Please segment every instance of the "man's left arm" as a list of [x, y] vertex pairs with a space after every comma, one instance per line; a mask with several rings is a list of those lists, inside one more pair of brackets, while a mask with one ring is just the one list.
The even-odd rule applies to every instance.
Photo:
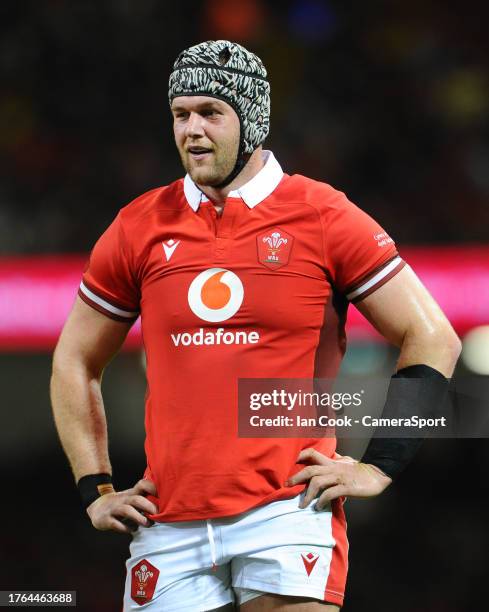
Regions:
[[[356, 303], [357, 308], [388, 341], [401, 348], [396, 370], [401, 373], [411, 366], [423, 365], [426, 371], [440, 377], [450, 378], [461, 350], [460, 340], [438, 305], [409, 266], [405, 266], [397, 275], [367, 297]], [[315, 507], [319, 510], [332, 500], [341, 496], [368, 497], [380, 494], [393, 481], [379, 467], [368, 463], [359, 462], [347, 457], [337, 460], [331, 460], [312, 448], [302, 450], [297, 462], [310, 464], [288, 480], [289, 486], [309, 481], [308, 489], [302, 503], [304, 508], [323, 490]], [[406, 443], [407, 454], [413, 454], [409, 447], [414, 448], [412, 441]]]

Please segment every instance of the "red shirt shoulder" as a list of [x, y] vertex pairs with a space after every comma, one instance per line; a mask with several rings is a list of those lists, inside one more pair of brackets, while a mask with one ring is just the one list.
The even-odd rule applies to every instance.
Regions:
[[148, 215], [162, 209], [180, 209], [186, 204], [183, 189], [183, 179], [178, 179], [170, 184], [149, 190], [134, 199], [120, 210], [119, 215], [124, 225], [131, 226], [136, 225]]
[[345, 194], [328, 184], [299, 175], [293, 175], [288, 182], [289, 195], [312, 207], [317, 211], [322, 237], [324, 256], [324, 264], [334, 285], [352, 301], [362, 299], [379, 287], [401, 269], [404, 264], [400, 259], [394, 242], [377, 221], [349, 200]]
[[122, 208], [114, 220], [97, 242], [91, 252], [89, 262], [84, 274], [79, 293], [80, 297], [94, 308], [116, 320], [131, 321], [138, 317], [141, 292], [141, 276], [145, 259], [151, 246], [151, 237], [156, 224], [150, 220], [152, 215], [157, 215], [159, 210], [180, 210], [185, 204], [182, 178], [168, 185], [151, 190], [141, 195]]
[[335, 205], [340, 205], [341, 199], [346, 198], [345, 194], [327, 183], [315, 180], [298, 174], [289, 176], [282, 184], [283, 193], [288, 198], [297, 200], [311, 205], [319, 211]]

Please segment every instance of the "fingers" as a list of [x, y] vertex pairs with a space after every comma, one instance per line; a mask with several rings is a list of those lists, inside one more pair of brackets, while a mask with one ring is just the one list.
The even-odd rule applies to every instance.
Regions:
[[118, 533], [130, 534], [134, 530], [130, 528], [130, 526], [125, 524], [121, 521], [115, 518], [114, 518], [108, 523], [108, 527], [104, 530], [109, 530], [114, 531]]
[[[292, 486], [309, 481], [305, 496], [299, 505], [300, 508], [306, 508], [319, 494], [324, 489], [338, 485], [341, 480], [340, 474], [333, 471], [325, 471], [325, 465], [308, 466], [290, 478], [285, 482], [286, 486]], [[309, 452], [309, 456], [313, 456], [313, 453]], [[307, 449], [306, 450], [311, 451], [314, 449]], [[321, 454], [316, 451], [319, 456]], [[330, 463], [334, 463], [332, 460]]]
[[[328, 459], [313, 449], [306, 449], [299, 456], [299, 458], [307, 457], [317, 465], [309, 465], [291, 477], [285, 482], [285, 486], [293, 486], [304, 483], [309, 483], [303, 500], [299, 507], [305, 508], [322, 492], [316, 504], [316, 509], [322, 509], [333, 500], [341, 496], [364, 498], [379, 495], [392, 483], [392, 479], [379, 470], [370, 465], [363, 464], [347, 457], [335, 460]], [[323, 462], [320, 466], [317, 462]]]
[[324, 467], [320, 466], [308, 466], [297, 473], [291, 477], [285, 482], [285, 486], [294, 486], [301, 483], [305, 482], [317, 475], [324, 474]]
[[119, 508], [113, 513], [117, 519], [123, 519], [125, 524], [131, 528], [132, 527], [131, 523], [135, 525], [136, 529], [138, 526], [147, 527], [150, 525], [151, 521], [139, 511], [129, 504], [125, 504]]
[[127, 498], [126, 503], [138, 509], [139, 511], [148, 513], [149, 514], [157, 514], [158, 510], [157, 506], [146, 498], [139, 495], [132, 495]]
[[101, 496], [90, 505], [87, 511], [94, 527], [100, 530], [112, 530], [121, 533], [129, 533], [140, 527], [150, 527], [154, 522], [144, 514], [155, 514], [159, 512], [157, 506], [144, 496], [136, 493], [137, 491], [149, 493], [155, 491], [154, 484], [149, 481], [139, 481], [135, 487], [126, 491], [116, 492]]
[[332, 486], [326, 489], [320, 496], [318, 500], [315, 505], [315, 510], [319, 511], [323, 510], [332, 501], [342, 496], [345, 496], [347, 492], [347, 487], [341, 484], [337, 484], [339, 485]]
[[301, 463], [308, 461], [320, 465], [327, 465], [332, 462], [332, 460], [313, 448], [306, 448], [300, 452], [296, 462]]
[[[303, 499], [299, 505], [300, 508], [306, 508], [312, 501], [314, 499], [318, 497], [319, 493], [325, 489], [339, 484], [338, 476], [331, 474], [326, 475], [318, 476], [312, 478], [307, 489], [306, 494]], [[319, 509], [316, 504], [316, 509]]]
[[348, 456], [339, 456], [334, 459], [336, 462], [345, 463], [350, 463], [350, 464], [354, 463], [358, 463], [358, 461]]
[[101, 531], [114, 531], [120, 533], [131, 533], [132, 530], [130, 525], [124, 524], [123, 513], [121, 513], [121, 516], [117, 516], [112, 512], [113, 502], [114, 501], [106, 499], [109, 496], [103, 496], [92, 503], [87, 509], [87, 513], [91, 521], [94, 528]]
[[153, 482], [147, 479], [140, 479], [133, 488], [133, 493], [137, 495], [148, 495], [157, 496], [157, 492], [156, 487]]

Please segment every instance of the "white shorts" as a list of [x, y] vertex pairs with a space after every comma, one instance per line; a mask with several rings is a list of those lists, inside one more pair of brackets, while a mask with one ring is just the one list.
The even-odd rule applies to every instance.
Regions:
[[146, 609], [156, 612], [202, 612], [233, 603], [240, 604], [266, 593], [308, 597], [342, 606], [346, 581], [348, 548], [343, 502], [338, 500], [325, 510], [318, 512], [313, 509], [315, 499], [305, 510], [297, 507], [302, 496], [274, 502], [232, 517], [198, 521], [158, 523], [149, 528], [139, 527], [132, 539], [127, 567], [123, 612]]

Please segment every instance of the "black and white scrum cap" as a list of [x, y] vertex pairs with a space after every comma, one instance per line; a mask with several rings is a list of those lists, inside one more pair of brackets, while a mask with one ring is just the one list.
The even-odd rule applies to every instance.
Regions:
[[202, 42], [185, 50], [176, 58], [169, 80], [169, 98], [170, 104], [176, 96], [200, 95], [214, 97], [222, 100], [231, 105], [239, 117], [241, 125], [241, 138], [240, 155], [251, 154], [268, 136], [270, 121], [270, 86], [267, 79], [267, 72], [260, 58], [239, 44], [224, 40]]

